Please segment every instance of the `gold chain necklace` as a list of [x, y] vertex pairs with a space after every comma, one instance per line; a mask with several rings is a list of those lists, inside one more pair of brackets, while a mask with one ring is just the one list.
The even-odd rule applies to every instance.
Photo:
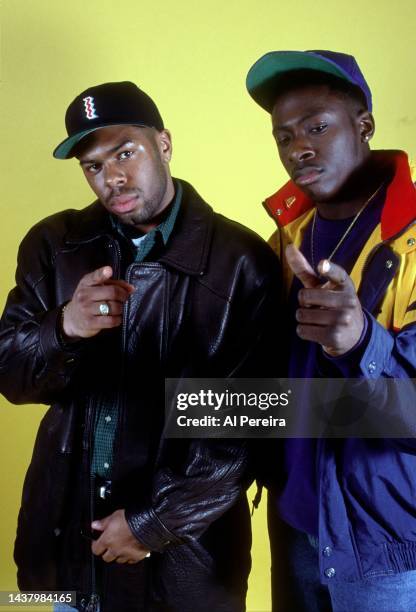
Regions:
[[[349, 234], [363, 212], [368, 205], [373, 200], [380, 190], [384, 183], [382, 183], [376, 190], [364, 203], [358, 211], [334, 248], [331, 253], [327, 258], [327, 261], [331, 261], [333, 257]], [[312, 267], [315, 271], [314, 243], [315, 228], [316, 224], [317, 208], [315, 208], [312, 224], [311, 237], [311, 259]]]

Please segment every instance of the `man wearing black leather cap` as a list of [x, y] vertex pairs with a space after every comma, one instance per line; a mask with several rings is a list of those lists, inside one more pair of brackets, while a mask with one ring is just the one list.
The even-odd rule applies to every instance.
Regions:
[[84, 91], [69, 106], [66, 117], [68, 136], [53, 152], [58, 159], [77, 157], [97, 201], [83, 210], [67, 210], [48, 217], [30, 229], [19, 250], [16, 286], [10, 293], [2, 319], [0, 340], [1, 390], [12, 403], [52, 403], [41, 424], [25, 484], [15, 549], [19, 586], [23, 589], [76, 591], [78, 610], [118, 611], [241, 612], [244, 602], [250, 562], [249, 518], [245, 493], [247, 477], [247, 448], [238, 440], [167, 440], [163, 436], [164, 378], [266, 376], [275, 374], [269, 350], [277, 341], [270, 332], [278, 307], [277, 261], [271, 249], [249, 230], [213, 212], [187, 182], [170, 177], [171, 138], [152, 99], [130, 82], [102, 84]]

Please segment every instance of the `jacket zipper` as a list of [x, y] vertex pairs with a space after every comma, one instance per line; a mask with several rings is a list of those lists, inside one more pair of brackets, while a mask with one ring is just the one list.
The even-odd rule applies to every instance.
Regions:
[[[125, 369], [125, 355], [127, 332], [127, 325], [128, 303], [126, 302], [123, 306], [122, 326], [121, 335], [121, 352], [119, 376], [119, 381], [117, 399], [117, 405], [118, 423], [115, 442], [113, 452], [113, 457], [116, 459], [119, 454], [120, 446], [121, 442], [120, 437], [121, 426], [124, 418], [124, 405], [123, 396]], [[114, 276], [118, 277], [120, 272], [121, 252], [118, 242], [115, 242], [115, 247], [117, 259]], [[129, 283], [129, 276], [130, 266], [126, 269], [125, 280]], [[113, 470], [112, 477], [113, 479], [115, 468], [115, 464], [113, 460]]]
[[[94, 499], [93, 480], [91, 472], [91, 465], [92, 453], [91, 453], [93, 438], [93, 425], [95, 413], [94, 405], [91, 397], [89, 398], [86, 424], [86, 428], [84, 440], [84, 451], [86, 455], [86, 465], [88, 484], [89, 488], [88, 493], [88, 518], [90, 524], [93, 519]], [[90, 547], [90, 556], [91, 560], [90, 573], [90, 589], [91, 594], [85, 610], [89, 612], [95, 612], [95, 608], [91, 607], [99, 598], [96, 592], [95, 557]]]
[[[94, 487], [93, 476], [91, 472], [93, 437], [93, 426], [96, 410], [90, 397], [89, 405], [89, 409], [87, 417], [86, 430], [87, 449], [86, 450], [87, 456], [89, 491], [89, 518], [91, 523], [94, 517]], [[91, 571], [90, 575], [91, 585], [91, 595], [85, 608], [85, 612], [95, 612], [98, 610], [100, 598], [96, 591], [97, 587], [96, 580], [96, 561], [95, 556], [90, 548], [91, 560]], [[113, 259], [114, 277], [118, 277], [120, 268], [121, 252], [118, 243], [108, 236], [108, 246], [115, 249], [116, 255]]]
[[99, 608], [99, 596], [96, 594], [92, 594], [90, 597], [86, 606], [84, 609], [85, 612], [97, 612]]

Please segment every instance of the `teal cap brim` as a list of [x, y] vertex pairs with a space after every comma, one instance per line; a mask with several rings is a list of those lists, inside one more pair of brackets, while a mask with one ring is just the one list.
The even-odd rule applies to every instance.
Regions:
[[57, 146], [53, 152], [53, 156], [58, 159], [68, 159], [73, 157], [72, 151], [76, 144], [78, 144], [84, 137], [98, 129], [104, 126], [101, 126], [83, 131], [69, 137], [62, 142]]
[[112, 127], [118, 125], [135, 125], [138, 127], [151, 127], [144, 124], [128, 122], [125, 123], [119, 122], [115, 123], [106, 123], [87, 130], [82, 131], [69, 137], [63, 141], [57, 146], [53, 152], [53, 156], [58, 159], [68, 159], [74, 157], [72, 152], [75, 146], [84, 138], [91, 133], [100, 129], [108, 127]]
[[346, 72], [330, 60], [308, 52], [296, 51], [274, 51], [266, 54], [256, 61], [247, 74], [246, 83], [247, 89], [252, 98], [263, 108], [267, 111], [271, 113], [276, 99], [278, 88], [278, 78], [289, 71], [300, 70], [314, 70], [327, 73], [338, 77], [352, 83]]

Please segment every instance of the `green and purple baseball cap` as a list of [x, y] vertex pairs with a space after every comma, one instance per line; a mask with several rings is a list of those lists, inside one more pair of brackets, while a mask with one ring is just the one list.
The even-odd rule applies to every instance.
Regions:
[[366, 101], [368, 110], [372, 111], [372, 97], [370, 89], [354, 57], [347, 54], [325, 50], [309, 50], [307, 51], [274, 51], [267, 53], [255, 62], [247, 74], [246, 83], [247, 89], [252, 98], [265, 110], [271, 113], [279, 90], [279, 78], [292, 71], [309, 70], [329, 74], [347, 82], [361, 91]]

